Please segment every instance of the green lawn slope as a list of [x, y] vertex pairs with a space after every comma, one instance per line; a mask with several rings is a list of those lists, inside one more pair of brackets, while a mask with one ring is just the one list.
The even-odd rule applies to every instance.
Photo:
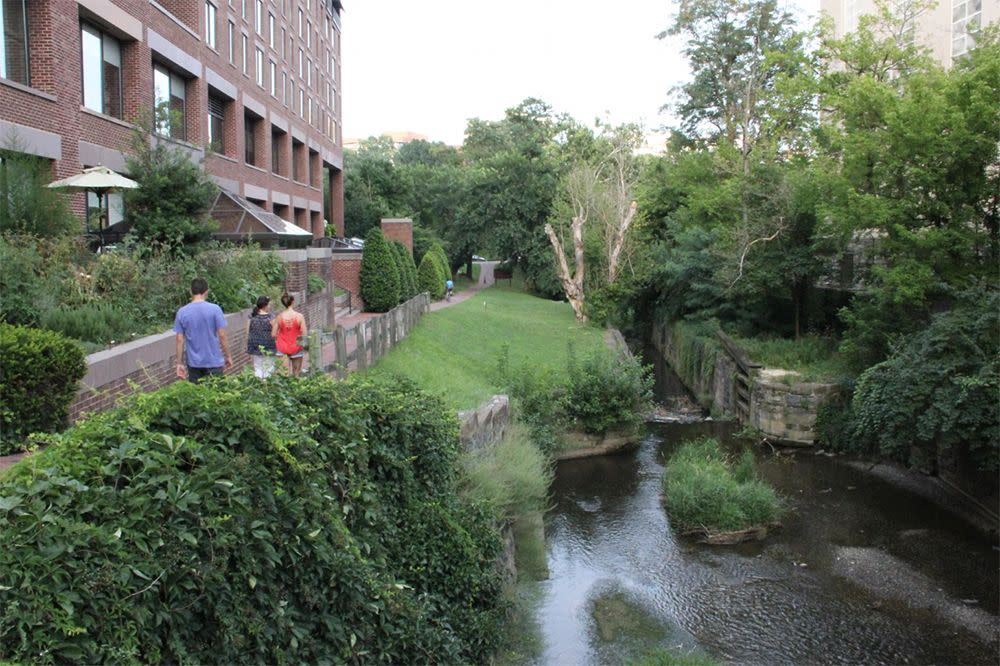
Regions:
[[564, 369], [570, 343], [579, 357], [603, 346], [603, 331], [597, 327], [577, 324], [570, 305], [535, 297], [510, 289], [492, 287], [474, 295], [471, 299], [425, 316], [412, 333], [367, 373], [377, 375], [401, 374], [411, 378], [427, 390], [440, 396], [455, 409], [472, 409], [504, 388], [498, 385], [496, 374], [497, 360], [505, 345], [509, 345], [510, 366], [515, 368], [525, 364]]

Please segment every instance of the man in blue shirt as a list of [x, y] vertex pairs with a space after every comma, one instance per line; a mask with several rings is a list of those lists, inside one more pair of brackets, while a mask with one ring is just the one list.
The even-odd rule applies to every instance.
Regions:
[[[202, 278], [195, 278], [191, 285], [192, 298], [190, 303], [180, 308], [176, 315], [173, 329], [176, 334], [177, 377], [197, 383], [206, 376], [223, 374], [224, 367], [232, 367], [232, 362], [225, 329], [227, 324], [224, 314], [218, 305], [206, 301], [209, 284]], [[187, 354], [185, 363], [185, 344]]]

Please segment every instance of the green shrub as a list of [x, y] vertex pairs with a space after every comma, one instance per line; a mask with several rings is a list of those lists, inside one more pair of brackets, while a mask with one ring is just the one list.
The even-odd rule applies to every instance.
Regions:
[[503, 520], [510, 521], [527, 516], [532, 513], [545, 510], [549, 487], [553, 478], [553, 470], [548, 460], [531, 438], [526, 428], [519, 423], [510, 427], [502, 441], [465, 454], [463, 458], [464, 495], [474, 504], [485, 504]]
[[97, 303], [89, 303], [70, 307], [62, 306], [43, 312], [39, 327], [63, 334], [67, 337], [104, 346], [124, 342], [136, 336], [137, 327], [126, 312], [117, 306]]
[[629, 666], [719, 666], [721, 663], [707, 655], [695, 652], [683, 653], [674, 652], [660, 649], [649, 653], [629, 663]]
[[199, 164], [195, 163], [186, 149], [158, 138], [147, 127], [134, 130], [132, 141], [132, 150], [128, 159], [128, 171], [139, 187], [125, 191], [125, 220], [131, 230], [130, 234], [147, 249], [157, 246], [172, 252], [184, 251], [190, 252], [192, 245], [207, 240], [218, 225], [207, 215], [219, 190]]
[[426, 253], [423, 258], [418, 269], [418, 285], [420, 292], [429, 292], [431, 300], [439, 300], [444, 296], [445, 290], [444, 280], [441, 274], [438, 263], [430, 253]]
[[416, 655], [428, 663], [485, 663], [498, 638], [505, 610], [494, 560], [501, 546], [490, 516], [461, 504], [456, 495], [457, 423], [443, 405], [408, 382], [335, 381], [322, 375], [296, 380], [278, 375], [265, 385], [251, 377], [228, 377], [198, 386], [183, 381], [154, 393], [136, 396], [123, 408], [99, 415], [52, 440], [49, 448], [13, 467], [0, 481], [0, 658], [35, 663], [412, 663]]
[[68, 409], [76, 393], [77, 383], [86, 374], [86, 365], [83, 353], [77, 345], [58, 333], [4, 324], [0, 324], [0, 455], [22, 450], [27, 435], [33, 432], [52, 432], [64, 426], [68, 415]]
[[307, 277], [307, 293], [311, 295], [319, 293], [325, 289], [327, 285], [326, 281], [321, 277], [315, 274], [309, 274]]
[[414, 297], [419, 293], [417, 285], [417, 272], [411, 252], [404, 244], [398, 241], [391, 241], [391, 245], [397, 257], [397, 265], [400, 271], [401, 283], [401, 291], [400, 302], [404, 302]]
[[29, 325], [37, 324], [41, 312], [55, 305], [58, 292], [54, 280], [46, 276], [47, 265], [30, 238], [11, 238], [0, 236], [0, 299], [0, 320], [10, 324]]
[[429, 252], [436, 261], [442, 276], [442, 281], [449, 279], [452, 279], [453, 275], [447, 255], [440, 244], [436, 243], [431, 246], [431, 248]]
[[653, 382], [649, 368], [644, 368], [636, 358], [630, 355], [614, 355], [605, 350], [578, 362], [570, 354], [569, 375], [565, 403], [565, 411], [569, 421], [573, 426], [588, 433], [603, 434], [611, 430], [633, 427], [641, 424], [645, 413], [651, 405]]
[[684, 443], [667, 462], [664, 480], [664, 497], [671, 524], [682, 531], [705, 529], [715, 531], [734, 531], [767, 524], [780, 516], [781, 505], [772, 487], [756, 478], [752, 454], [746, 450], [735, 464], [726, 458], [717, 440], [709, 437]]
[[367, 310], [375, 312], [385, 312], [396, 306], [400, 302], [401, 280], [395, 254], [380, 228], [372, 227], [366, 236], [360, 271], [360, 286], [361, 296]]
[[927, 327], [896, 348], [888, 359], [866, 370], [858, 380], [851, 404], [851, 443], [856, 450], [877, 454], [913, 464], [935, 459], [940, 448], [967, 447], [980, 469], [995, 472], [1000, 468], [1000, 424], [997, 419], [997, 397], [1000, 393], [1000, 332], [997, 325], [997, 314], [1000, 310], [1000, 291], [995, 290], [966, 295], [964, 302], [950, 311], [935, 316]]
[[13, 144], [0, 151], [0, 233], [14, 233], [45, 237], [53, 237], [79, 231], [80, 223], [71, 211], [63, 194], [46, 186], [52, 180], [50, 161], [27, 154], [22, 150], [18, 150], [16, 136]]

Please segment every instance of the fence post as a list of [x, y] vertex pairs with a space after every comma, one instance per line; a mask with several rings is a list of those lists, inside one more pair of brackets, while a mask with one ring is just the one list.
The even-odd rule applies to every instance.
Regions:
[[371, 364], [374, 365], [381, 357], [383, 352], [382, 345], [382, 317], [380, 316], [372, 320], [371, 319], [372, 329], [372, 355]]
[[310, 371], [319, 373], [323, 371], [323, 367], [321, 337], [319, 331], [313, 330], [308, 334], [309, 348], [309, 353]]
[[354, 329], [356, 337], [356, 347], [357, 369], [361, 370], [367, 367], [367, 346], [365, 338], [365, 328], [367, 324], [366, 322], [360, 322]]
[[390, 311], [390, 327], [389, 331], [390, 343], [390, 348], [394, 348], [397, 344], [398, 334], [397, 330], [399, 318], [399, 310], [397, 306]]
[[342, 379], [346, 377], [347, 371], [346, 337], [343, 327], [339, 326], [335, 330], [334, 337], [336, 358], [335, 363], [336, 373], [338, 377]]

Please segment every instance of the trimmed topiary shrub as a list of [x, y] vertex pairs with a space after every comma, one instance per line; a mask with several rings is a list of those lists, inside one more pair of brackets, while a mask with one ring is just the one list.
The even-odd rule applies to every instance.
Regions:
[[400, 301], [400, 276], [395, 253], [380, 228], [372, 227], [366, 236], [360, 271], [360, 284], [361, 296], [368, 311], [385, 312], [396, 306]]
[[447, 256], [440, 244], [435, 243], [431, 248], [430, 253], [435, 259], [439, 267], [444, 280], [452, 278], [452, 273], [448, 257]]
[[398, 241], [391, 241], [391, 245], [396, 255], [398, 268], [399, 268], [401, 280], [401, 291], [400, 302], [404, 302], [416, 296], [418, 292], [417, 285], [417, 273], [413, 258], [410, 252], [404, 244]]
[[382, 384], [360, 377], [341, 383], [319, 374], [302, 379], [275, 376], [266, 384], [245, 376], [224, 378], [200, 386], [181, 381], [157, 392], [135, 396], [123, 408], [99, 415], [61, 435], [52, 435], [49, 448], [11, 468], [0, 484], [0, 660], [29, 663], [414, 663], [486, 663], [497, 642], [506, 608], [495, 563], [501, 545], [491, 517], [459, 502], [457, 492], [458, 425], [452, 412], [404, 379]]
[[23, 450], [28, 433], [37, 432], [52, 432], [64, 426], [68, 415], [68, 408], [76, 393], [77, 383], [86, 373], [85, 357], [79, 346], [57, 332], [0, 324], [0, 454], [4, 455]]
[[444, 296], [445, 290], [444, 279], [442, 276], [438, 263], [429, 251], [423, 258], [418, 269], [418, 287], [421, 292], [428, 292], [432, 300], [439, 300]]

